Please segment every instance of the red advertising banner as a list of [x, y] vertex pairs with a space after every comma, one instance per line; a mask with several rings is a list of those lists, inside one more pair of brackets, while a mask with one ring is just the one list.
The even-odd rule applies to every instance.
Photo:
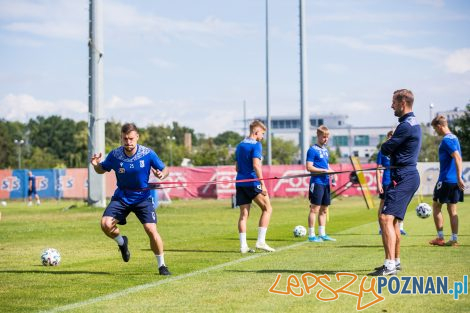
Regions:
[[[165, 178], [165, 182], [174, 182], [178, 185], [160, 185], [166, 187], [162, 191], [171, 199], [177, 199], [207, 198], [222, 199], [231, 198], [235, 193], [235, 184], [236, 172], [234, 166], [213, 166], [209, 167], [171, 167], [169, 177]], [[310, 177], [298, 177], [283, 179], [277, 178], [288, 176], [293, 176], [307, 173], [303, 165], [277, 165], [273, 166], [263, 166], [263, 178], [275, 178], [264, 181], [271, 197], [288, 197], [307, 196]], [[88, 170], [84, 168], [72, 168], [63, 170], [58, 170], [56, 190], [60, 191], [62, 198], [87, 199]], [[22, 176], [11, 170], [0, 170], [0, 199], [12, 198], [13, 193], [19, 193], [25, 187]], [[111, 198], [116, 188], [116, 179], [114, 171], [106, 174], [106, 196]], [[376, 194], [376, 186], [375, 171], [364, 171], [366, 180], [372, 194]], [[349, 182], [350, 172], [338, 175], [337, 188]], [[331, 167], [336, 171], [349, 171], [353, 169], [350, 164], [335, 164]], [[342, 195], [362, 195], [358, 185], [354, 185]], [[152, 174], [149, 182], [159, 182]], [[364, 168], [375, 167], [375, 164], [366, 164]], [[40, 180], [37, 185], [42, 185]]]

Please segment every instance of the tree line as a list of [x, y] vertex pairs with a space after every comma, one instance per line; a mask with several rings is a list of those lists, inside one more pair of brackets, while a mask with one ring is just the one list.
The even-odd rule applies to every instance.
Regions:
[[[88, 166], [88, 124], [84, 121], [76, 121], [58, 116], [47, 117], [39, 116], [24, 123], [0, 119], [0, 168], [19, 168], [19, 159], [21, 159], [21, 168], [82, 168]], [[170, 125], [152, 125], [145, 127], [139, 127], [140, 138], [138, 143], [155, 150], [165, 164], [179, 166], [185, 158], [191, 160], [191, 164], [195, 166], [226, 165], [234, 165], [234, 157], [235, 147], [244, 137], [235, 131], [227, 131], [212, 137], [197, 133], [190, 128], [174, 122]], [[273, 138], [272, 146], [273, 152], [273, 164], [290, 164], [295, 163], [298, 157], [298, 147], [291, 141], [286, 141], [279, 138]], [[120, 135], [122, 123], [114, 121], [108, 121], [105, 125], [105, 149], [106, 153], [121, 145]], [[184, 134], [191, 136], [192, 146], [190, 150], [184, 146]]]
[[[58, 116], [47, 117], [39, 116], [24, 123], [0, 119], [0, 169], [8, 168], [12, 169], [20, 167], [18, 163], [21, 158], [21, 168], [82, 168], [88, 166], [88, 124], [84, 121], [76, 121]], [[154, 149], [165, 164], [177, 166], [181, 164], [184, 159], [190, 159], [193, 166], [234, 165], [234, 154], [236, 145], [243, 139], [242, 135], [233, 131], [226, 131], [214, 137], [207, 137], [203, 134], [197, 133], [190, 128], [174, 122], [170, 125], [153, 125], [139, 128], [140, 136], [139, 143]], [[277, 137], [273, 137], [272, 144], [272, 164], [294, 164], [299, 162], [299, 147], [291, 141], [287, 141]], [[467, 103], [464, 115], [454, 121], [450, 126], [451, 130], [459, 138], [461, 146], [463, 159], [470, 160], [470, 103]], [[428, 126], [423, 125], [423, 140], [419, 161], [438, 161], [438, 155], [437, 148], [441, 139], [430, 132]], [[107, 121], [105, 125], [105, 149], [106, 153], [121, 145], [120, 137], [121, 123], [114, 121]], [[330, 163], [336, 163], [339, 158], [338, 146], [330, 151]], [[184, 146], [184, 135], [189, 133], [193, 148], [189, 149]], [[266, 152], [265, 140], [262, 146]], [[370, 162], [374, 162], [375, 158], [371, 156]]]

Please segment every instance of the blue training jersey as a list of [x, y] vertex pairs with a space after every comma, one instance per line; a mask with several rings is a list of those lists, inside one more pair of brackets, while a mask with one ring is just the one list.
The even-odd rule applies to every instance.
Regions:
[[390, 157], [388, 156], [383, 155], [381, 151], [379, 151], [377, 155], [377, 162], [376, 162], [378, 166], [382, 166], [387, 168], [383, 170], [382, 181], [382, 186], [386, 186], [391, 184], [391, 180], [390, 165]]
[[122, 146], [111, 151], [103, 162], [100, 163], [103, 169], [107, 171], [114, 170], [117, 178], [117, 188], [113, 197], [129, 205], [137, 204], [149, 198], [151, 195], [148, 184], [151, 168], [162, 170], [166, 167], [164, 164], [153, 150], [144, 146], [137, 145], [137, 151], [133, 156], [129, 157], [126, 155]]
[[[244, 138], [238, 145], [236, 149], [236, 158], [238, 170], [236, 180], [251, 179], [257, 178], [253, 165], [253, 158], [257, 158], [262, 160], [262, 147], [261, 143], [253, 139], [249, 138]], [[260, 181], [252, 181], [250, 182], [244, 182], [236, 183], [236, 186], [256, 186], [260, 185]]]
[[458, 183], [457, 174], [455, 160], [452, 155], [456, 150], [461, 156], [461, 149], [459, 141], [457, 137], [454, 134], [450, 133], [444, 136], [438, 148], [440, 166], [439, 181], [449, 183]]
[[[325, 146], [321, 147], [317, 144], [311, 146], [307, 152], [306, 162], [312, 162], [314, 167], [325, 169], [329, 169], [329, 156], [327, 148]], [[314, 174], [310, 179], [310, 184], [314, 183], [322, 185], [329, 185], [329, 175], [327, 174], [317, 175], [319, 174]]]
[[33, 174], [33, 176], [29, 176], [28, 179], [28, 185], [29, 187], [29, 182], [31, 182], [31, 190], [34, 190], [32, 191], [36, 190], [36, 178]]
[[413, 112], [410, 112], [399, 118], [399, 123], [390, 139], [383, 143], [380, 151], [385, 155], [390, 155], [390, 165], [397, 168], [391, 169], [391, 173], [392, 179], [403, 177], [405, 175], [412, 172], [418, 172], [416, 167], [421, 146], [421, 128]]

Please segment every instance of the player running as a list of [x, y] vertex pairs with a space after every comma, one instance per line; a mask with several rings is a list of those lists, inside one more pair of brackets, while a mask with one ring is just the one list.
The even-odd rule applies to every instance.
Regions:
[[117, 188], [101, 219], [101, 228], [106, 235], [116, 241], [121, 252], [124, 262], [128, 262], [130, 258], [130, 252], [128, 248], [128, 236], [122, 236], [117, 225], [125, 225], [127, 217], [132, 211], [141, 222], [150, 240], [150, 247], [156, 257], [160, 275], [172, 275], [164, 261], [163, 241], [156, 228], [157, 219], [152, 198], [148, 186], [149, 177], [151, 169], [157, 178], [164, 179], [170, 174], [168, 169], [153, 150], [137, 144], [139, 137], [138, 129], [132, 122], [122, 125], [121, 134], [122, 146], [111, 151], [104, 161], [100, 163], [101, 153], [93, 155], [91, 162], [97, 174], [101, 174], [114, 170], [117, 180]]

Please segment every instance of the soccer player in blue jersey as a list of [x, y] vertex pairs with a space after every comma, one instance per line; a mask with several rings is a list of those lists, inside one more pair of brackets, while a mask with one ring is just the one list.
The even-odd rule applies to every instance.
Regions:
[[255, 247], [268, 252], [276, 251], [265, 242], [266, 234], [272, 212], [272, 208], [265, 184], [263, 180], [262, 167], [262, 147], [261, 142], [266, 131], [266, 127], [261, 121], [255, 120], [250, 125], [250, 135], [238, 144], [236, 151], [236, 169], [237, 173], [236, 180], [248, 180], [250, 181], [236, 183], [236, 203], [240, 208], [240, 214], [238, 224], [240, 247], [240, 253], [251, 253], [256, 252], [248, 247], [246, 238], [247, 222], [252, 201], [254, 201], [261, 209], [261, 215], [259, 220], [258, 235], [257, 241]]
[[31, 206], [32, 204], [32, 198], [34, 195], [36, 202], [37, 205], [40, 205], [40, 199], [36, 189], [36, 178], [31, 171], [28, 171], [28, 206]]
[[[309, 148], [306, 159], [306, 170], [313, 174], [310, 179], [309, 188], [309, 192], [310, 210], [308, 218], [308, 240], [311, 242], [336, 241], [336, 239], [332, 238], [326, 234], [326, 224], [328, 207], [331, 203], [330, 194], [330, 175], [324, 174], [323, 176], [322, 173], [326, 173], [333, 172], [329, 165], [329, 154], [326, 145], [329, 139], [329, 131], [327, 127], [323, 125], [317, 128], [317, 143]], [[319, 236], [315, 236], [315, 219], [317, 214], [318, 216], [318, 228]], [[334, 179], [336, 180], [336, 174], [334, 174]]]
[[[433, 215], [438, 237], [430, 241], [430, 244], [441, 246], [458, 246], [458, 225], [457, 202], [463, 202], [465, 185], [462, 174], [462, 157], [460, 145], [458, 138], [449, 130], [447, 119], [442, 115], [438, 115], [432, 120], [431, 124], [438, 135], [443, 137], [438, 150], [440, 166], [439, 177], [434, 190], [433, 201]], [[446, 203], [449, 216], [452, 234], [450, 240], [446, 243], [444, 239], [443, 228], [443, 216], [441, 210], [443, 203]]]
[[[390, 157], [383, 155], [380, 150], [377, 155], [377, 168], [376, 172], [377, 188], [379, 194], [380, 202], [378, 212], [379, 218], [383, 208], [385, 196], [387, 192], [390, 188], [391, 183], [392, 185], [390, 170]], [[403, 236], [407, 234], [404, 228], [404, 221], [399, 221], [400, 232]], [[393, 131], [389, 131], [386, 136], [386, 140], [388, 140], [393, 136]], [[379, 234], [382, 233], [379, 224]]]
[[103, 162], [100, 162], [102, 156], [101, 153], [93, 155], [91, 162], [97, 174], [101, 174], [114, 170], [117, 180], [117, 188], [101, 219], [101, 228], [106, 235], [117, 242], [124, 261], [128, 262], [130, 258], [127, 236], [122, 236], [117, 225], [125, 225], [127, 217], [132, 211], [141, 222], [150, 240], [150, 247], [156, 257], [160, 275], [172, 275], [164, 261], [163, 241], [156, 228], [157, 219], [148, 183], [151, 170], [158, 179], [165, 179], [169, 173], [168, 169], [153, 150], [138, 144], [139, 133], [135, 124], [127, 123], [122, 126], [121, 135], [122, 146], [111, 151]]
[[421, 128], [412, 110], [413, 109], [414, 95], [410, 90], [404, 89], [394, 91], [391, 108], [394, 110], [394, 115], [399, 118], [399, 123], [390, 139], [382, 144], [381, 149], [382, 154], [390, 156], [391, 176], [393, 183], [386, 195], [383, 208], [380, 215], [379, 220], [382, 232], [382, 238], [385, 254], [385, 260], [383, 265], [376, 268], [374, 272], [369, 273], [369, 275], [376, 276], [396, 275], [397, 271], [401, 270], [400, 255], [400, 232], [398, 223], [403, 220], [408, 206], [413, 196], [419, 187], [420, 179], [417, 167], [418, 156], [421, 146]]

